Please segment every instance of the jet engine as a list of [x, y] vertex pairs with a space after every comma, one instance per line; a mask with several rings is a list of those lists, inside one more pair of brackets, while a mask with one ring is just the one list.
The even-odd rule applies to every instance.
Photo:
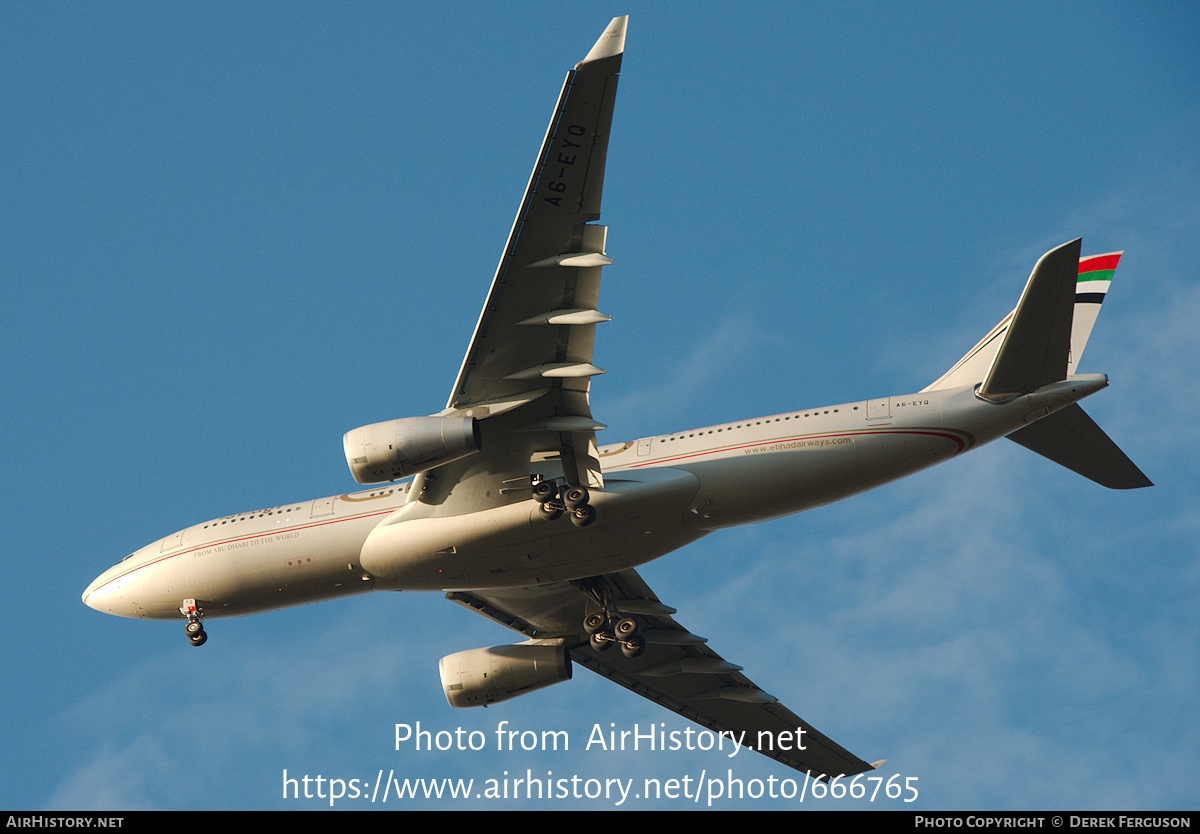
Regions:
[[502, 701], [570, 679], [572, 675], [572, 667], [565, 645], [560, 642], [541, 643], [531, 642], [462, 651], [442, 658], [439, 665], [442, 684], [449, 704], [454, 707], [484, 706]]
[[478, 421], [472, 417], [447, 417], [430, 416], [399, 419], [361, 427], [344, 434], [344, 448], [348, 465], [355, 480], [361, 484], [372, 484], [403, 478], [467, 456], [479, 450], [481, 445], [481, 435]]

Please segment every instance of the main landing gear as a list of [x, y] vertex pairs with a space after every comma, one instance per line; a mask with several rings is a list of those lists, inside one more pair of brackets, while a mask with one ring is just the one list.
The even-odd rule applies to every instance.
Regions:
[[645, 651], [646, 641], [641, 635], [641, 626], [637, 618], [615, 614], [611, 616], [597, 612], [587, 616], [584, 621], [584, 630], [589, 636], [589, 641], [593, 650], [600, 652], [609, 650], [614, 644], [619, 645], [624, 656], [630, 658], [638, 657]]
[[204, 644], [207, 639], [207, 635], [203, 628], [201, 621], [202, 616], [194, 599], [185, 599], [179, 610], [187, 619], [185, 627], [185, 632], [191, 645], [198, 647]]
[[[609, 651], [614, 645], [619, 645], [624, 656], [628, 658], [640, 657], [646, 650], [647, 641], [642, 633], [643, 623], [631, 614], [622, 612], [621, 608], [626, 598], [623, 591], [614, 585], [613, 581], [607, 576], [597, 576], [573, 581], [573, 585], [587, 597], [591, 613], [587, 613], [582, 624], [584, 632], [588, 635], [590, 647], [597, 652]], [[665, 611], [674, 611], [660, 605]]]
[[638, 620], [634, 617], [615, 614], [611, 616], [598, 612], [586, 616], [584, 622], [584, 631], [588, 634], [591, 647], [598, 652], [608, 651], [614, 644], [620, 645], [622, 654], [629, 658], [639, 657], [645, 650], [646, 642], [641, 635], [641, 626]]
[[596, 520], [596, 509], [589, 504], [590, 496], [588, 490], [580, 486], [560, 485], [554, 480], [541, 479], [532, 484], [532, 497], [540, 504], [539, 513], [544, 520], [555, 520], [566, 512], [575, 527], [587, 527]]

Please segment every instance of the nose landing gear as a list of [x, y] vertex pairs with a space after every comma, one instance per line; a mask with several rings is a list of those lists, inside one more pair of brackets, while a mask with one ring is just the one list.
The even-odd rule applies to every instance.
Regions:
[[203, 628], [201, 620], [202, 615], [194, 599], [185, 599], [179, 610], [187, 619], [185, 627], [185, 632], [192, 646], [199, 647], [207, 641], [207, 635]]

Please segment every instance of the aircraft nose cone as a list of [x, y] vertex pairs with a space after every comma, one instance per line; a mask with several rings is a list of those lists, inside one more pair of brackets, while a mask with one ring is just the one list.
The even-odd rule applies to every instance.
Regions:
[[119, 565], [102, 574], [90, 583], [81, 596], [82, 601], [89, 607], [101, 612], [123, 617], [142, 618], [144, 614], [141, 607], [128, 593], [132, 590], [128, 578], [119, 573]]
[[111, 589], [106, 589], [104, 581], [105, 577], [102, 575], [91, 582], [82, 594], [81, 598], [84, 604], [98, 611], [107, 612], [111, 606]]

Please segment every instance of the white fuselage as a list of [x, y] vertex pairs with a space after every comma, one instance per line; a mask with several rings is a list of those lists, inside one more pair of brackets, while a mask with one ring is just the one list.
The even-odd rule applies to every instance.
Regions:
[[204, 617], [238, 616], [372, 590], [466, 590], [560, 582], [630, 568], [666, 554], [717, 529], [792, 514], [855, 494], [950, 458], [1016, 430], [1105, 386], [1103, 375], [1076, 376], [1000, 404], [981, 402], [970, 388], [931, 391], [770, 416], [648, 438], [600, 448], [605, 486], [591, 495], [598, 521], [586, 528], [541, 519], [533, 499], [519, 495], [503, 506], [463, 515], [435, 517], [423, 502], [408, 500], [411, 484], [404, 483], [228, 516], [192, 526], [142, 548], [100, 575], [83, 594], [84, 603], [106, 613], [135, 618], [177, 619], [184, 599], [195, 599]]

